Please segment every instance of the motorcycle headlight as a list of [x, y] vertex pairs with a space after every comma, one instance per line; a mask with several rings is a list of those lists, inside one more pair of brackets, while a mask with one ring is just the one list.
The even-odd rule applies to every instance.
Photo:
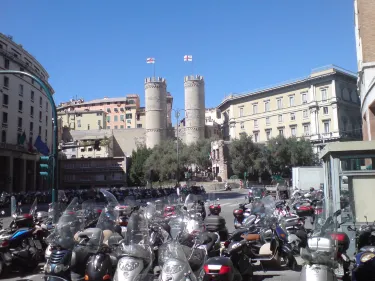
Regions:
[[375, 254], [373, 253], [365, 253], [361, 256], [360, 261], [364, 263], [375, 257]]
[[124, 262], [124, 261], [119, 263], [119, 267], [122, 271], [129, 272], [134, 270], [139, 266], [139, 262], [131, 261]]
[[163, 271], [167, 274], [174, 274], [179, 272], [183, 270], [183, 267], [180, 265], [165, 265], [163, 269]]
[[51, 273], [52, 269], [50, 264], [46, 264], [45, 268], [45, 272], [47, 273]]
[[63, 269], [63, 265], [61, 264], [57, 264], [54, 269], [55, 274], [56, 273], [60, 273]]

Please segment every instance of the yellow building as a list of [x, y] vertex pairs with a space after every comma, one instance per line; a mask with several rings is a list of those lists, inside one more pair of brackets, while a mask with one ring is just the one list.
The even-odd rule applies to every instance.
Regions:
[[223, 136], [225, 140], [231, 140], [239, 137], [242, 132], [252, 136], [255, 142], [264, 142], [278, 135], [301, 137], [309, 138], [316, 148], [316, 152], [320, 151], [326, 142], [358, 139], [362, 139], [361, 127], [360, 100], [356, 88], [357, 75], [332, 65], [312, 70], [310, 75], [304, 78], [281, 84], [264, 89], [242, 94], [232, 94], [224, 99], [217, 108], [222, 112], [223, 124]]
[[107, 114], [105, 111], [95, 110], [89, 110], [85, 111], [66, 111], [58, 112], [58, 118], [60, 123], [59, 123], [62, 128], [67, 128], [71, 130], [77, 130], [106, 129], [107, 119], [106, 120]]

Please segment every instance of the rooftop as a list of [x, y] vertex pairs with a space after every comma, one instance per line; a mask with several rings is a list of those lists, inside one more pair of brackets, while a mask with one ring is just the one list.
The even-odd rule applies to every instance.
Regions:
[[30, 59], [34, 60], [34, 61], [38, 66], [47, 76], [49, 79], [49, 75], [48, 73], [38, 60], [26, 50], [24, 49], [22, 44], [17, 44], [14, 40], [13, 42], [13, 37], [9, 35], [6, 35], [2, 33], [0, 33], [0, 38], [3, 40], [8, 42], [22, 50]]
[[327, 143], [323, 150], [320, 153], [318, 157], [323, 158], [330, 155], [331, 154], [346, 155], [352, 155], [356, 156], [363, 155], [374, 155], [375, 153], [375, 141], [352, 141], [348, 142], [339, 142]]
[[272, 85], [260, 88], [254, 90], [241, 93], [232, 93], [225, 97], [223, 101], [218, 105], [218, 108], [228, 102], [237, 99], [252, 95], [259, 94], [269, 91], [283, 88], [309, 81], [315, 79], [322, 77], [327, 76], [334, 74], [339, 73], [352, 77], [353, 79], [357, 79], [357, 74], [348, 70], [342, 68], [332, 64], [321, 67], [313, 69], [312, 70], [310, 75], [286, 81]]
[[139, 98], [139, 96], [135, 94], [131, 94], [124, 97], [116, 97], [112, 98], [106, 97], [99, 99], [95, 99], [90, 101], [79, 103], [75, 103], [77, 104], [67, 102], [63, 103], [63, 104], [62, 108], [66, 107], [90, 105], [100, 103], [110, 103], [125, 102], [129, 100], [130, 99]]

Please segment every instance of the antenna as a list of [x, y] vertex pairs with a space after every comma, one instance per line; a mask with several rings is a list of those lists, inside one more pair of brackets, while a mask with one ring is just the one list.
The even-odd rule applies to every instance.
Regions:
[[368, 225], [368, 221], [367, 216], [364, 216], [366, 220], [366, 224]]

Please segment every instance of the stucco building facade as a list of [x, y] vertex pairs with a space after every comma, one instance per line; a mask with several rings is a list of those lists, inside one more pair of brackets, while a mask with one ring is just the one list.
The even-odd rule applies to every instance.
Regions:
[[[0, 190], [10, 192], [19, 192], [27, 190], [33, 190], [41, 188], [43, 182], [39, 174], [39, 165], [36, 164], [39, 160], [39, 155], [33, 146], [37, 137], [40, 136], [41, 139], [50, 149], [52, 144], [52, 113], [51, 106], [45, 93], [39, 84], [27, 76], [23, 75], [0, 75], [0, 99], [1, 103], [0, 112], [1, 133], [0, 138]], [[21, 45], [14, 42], [12, 37], [0, 34], [0, 70], [14, 70], [26, 72], [36, 76], [44, 82], [52, 93], [55, 93], [48, 81], [49, 75], [42, 65], [29, 53]], [[25, 139], [20, 136], [24, 135]]]
[[358, 72], [358, 89], [361, 100], [361, 111], [363, 134], [363, 140], [375, 140], [375, 2], [371, 0], [354, 0], [355, 22], [355, 28]]
[[264, 142], [278, 135], [291, 136], [308, 138], [313, 144], [316, 152], [320, 151], [327, 142], [362, 139], [361, 127], [360, 102], [356, 87], [356, 75], [331, 64], [330, 66], [314, 69], [308, 77], [281, 84], [253, 92], [229, 96], [218, 106], [224, 119], [223, 124], [223, 134], [225, 141], [239, 138], [240, 134], [245, 133], [252, 136], [255, 142]]

